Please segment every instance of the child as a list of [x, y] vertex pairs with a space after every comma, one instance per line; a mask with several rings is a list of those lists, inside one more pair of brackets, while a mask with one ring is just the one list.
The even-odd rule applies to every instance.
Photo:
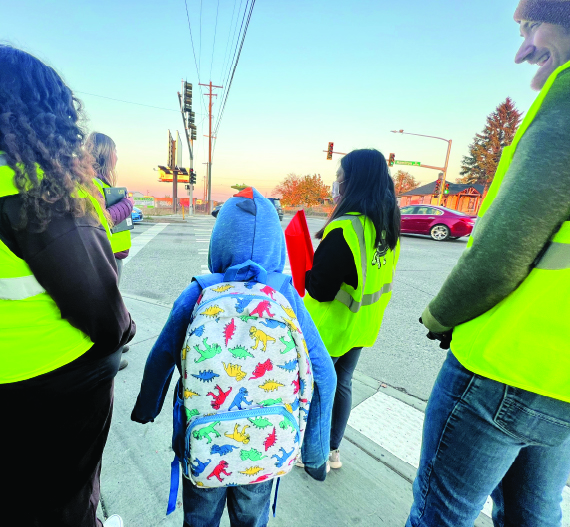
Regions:
[[[314, 382], [314, 389], [301, 450], [307, 473], [321, 482], [325, 479], [328, 460], [331, 412], [336, 384], [336, 377], [330, 357], [301, 299], [287, 279], [281, 274], [285, 263], [285, 241], [276, 210], [269, 200], [262, 197], [255, 189], [247, 188], [226, 202], [220, 211], [212, 234], [208, 262], [212, 275], [196, 277], [176, 301], [166, 324], [148, 357], [139, 395], [130, 419], [144, 424], [154, 420], [161, 409], [175, 365], [181, 373], [181, 353], [193, 310], [204, 288], [223, 282], [225, 273], [229, 268], [250, 261], [253, 265], [244, 265], [233, 281], [256, 281], [258, 266], [263, 267], [269, 279], [283, 284], [279, 291], [291, 305], [307, 345]], [[218, 525], [227, 499], [228, 509], [232, 527], [263, 527], [268, 523], [272, 479], [255, 484], [212, 488], [200, 488], [183, 477], [183, 498], [185, 525]], [[184, 458], [185, 415], [174, 415], [173, 448], [179, 460]], [[187, 367], [187, 374], [198, 373], [201, 364], [195, 365], [195, 371], [190, 371], [191, 360]], [[182, 396], [178, 382], [178, 397]], [[215, 357], [209, 364], [215, 364]]]

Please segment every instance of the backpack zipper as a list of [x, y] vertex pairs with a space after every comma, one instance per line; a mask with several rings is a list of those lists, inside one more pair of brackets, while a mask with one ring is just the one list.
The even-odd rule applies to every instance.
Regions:
[[186, 431], [186, 443], [189, 447], [190, 437], [193, 429], [200, 424], [204, 424], [213, 421], [226, 421], [230, 420], [243, 419], [265, 415], [280, 415], [288, 418], [298, 434], [300, 434], [300, 429], [296, 417], [283, 406], [272, 406], [267, 407], [260, 407], [247, 410], [228, 412], [223, 412], [212, 415], [208, 415], [196, 418], [188, 427]]

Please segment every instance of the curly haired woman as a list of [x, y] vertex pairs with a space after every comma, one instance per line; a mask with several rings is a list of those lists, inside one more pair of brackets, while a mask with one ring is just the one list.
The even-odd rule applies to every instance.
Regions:
[[[3, 429], [1, 445], [3, 486], [0, 501], [3, 523], [9, 525], [94, 527], [102, 524], [96, 517], [101, 460], [111, 421], [113, 398], [113, 380], [119, 365], [122, 346], [133, 338], [135, 327], [118, 291], [116, 262], [109, 242], [107, 223], [93, 184], [92, 158], [82, 150], [84, 133], [79, 124], [82, 107], [56, 72], [29, 54], [9, 46], [0, 45], [0, 400]], [[104, 525], [121, 526], [122, 520], [114, 515]]]

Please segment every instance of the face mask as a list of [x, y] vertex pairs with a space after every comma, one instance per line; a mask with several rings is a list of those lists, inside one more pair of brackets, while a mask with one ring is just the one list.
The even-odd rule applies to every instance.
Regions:
[[339, 201], [341, 196], [340, 193], [340, 185], [338, 181], [334, 181], [332, 185], [332, 189], [331, 193], [333, 201], [335, 204]]

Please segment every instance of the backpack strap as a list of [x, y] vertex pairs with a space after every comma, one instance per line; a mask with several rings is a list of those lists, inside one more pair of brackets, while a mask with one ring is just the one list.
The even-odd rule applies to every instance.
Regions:
[[250, 260], [248, 260], [243, 263], [235, 265], [227, 269], [224, 275], [224, 282], [241, 281], [245, 281], [250, 271], [253, 272], [253, 276], [249, 277], [249, 281], [255, 279], [255, 281], [265, 284], [267, 283], [267, 271], [260, 265]]
[[[180, 480], [180, 460], [175, 452], [174, 458], [171, 464], [171, 469], [170, 486], [168, 503], [166, 515], [169, 515], [176, 510], [177, 499]], [[179, 399], [178, 394], [181, 385], [180, 378], [175, 386], [176, 393], [175, 402], [173, 408], [173, 422], [175, 423], [180, 420], [182, 409]]]
[[280, 293], [284, 294], [288, 286], [292, 284], [292, 276], [281, 273], [273, 272], [267, 275], [267, 279], [264, 283], [268, 285]]
[[220, 283], [224, 282], [224, 275], [220, 273], [212, 273], [214, 274], [195, 276], [193, 277], [193, 281], [195, 281], [199, 284], [202, 289], [216, 285]]
[[167, 508], [166, 515], [169, 515], [176, 510], [177, 499], [179, 487], [180, 475], [180, 461], [175, 453], [174, 459], [171, 463], [171, 480], [170, 487], [168, 504]]
[[269, 273], [261, 266], [250, 260], [228, 268], [224, 274], [218, 273], [194, 276], [192, 281], [196, 281], [202, 289], [216, 285], [223, 282], [238, 281], [245, 281], [250, 270], [256, 273], [247, 280], [254, 280], [263, 284], [268, 285], [280, 293], [284, 293], [287, 288], [292, 282], [292, 277], [283, 273], [273, 272]]

